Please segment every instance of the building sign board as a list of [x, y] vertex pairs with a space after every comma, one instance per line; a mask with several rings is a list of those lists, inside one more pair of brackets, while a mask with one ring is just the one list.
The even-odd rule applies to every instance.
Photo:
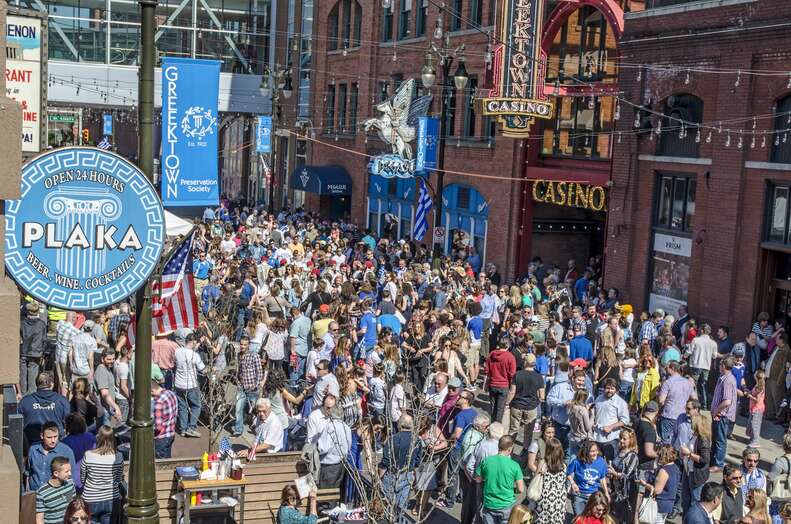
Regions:
[[272, 131], [273, 123], [272, 116], [262, 115], [257, 117], [256, 138], [256, 153], [272, 153]]
[[575, 207], [597, 211], [606, 211], [606, 191], [604, 187], [572, 182], [560, 182], [548, 180], [534, 180], [532, 190], [532, 194], [535, 201], [570, 207]]
[[5, 263], [8, 273], [25, 292], [44, 303], [68, 310], [93, 310], [107, 307], [131, 295], [150, 277], [160, 259], [165, 235], [164, 211], [156, 190], [140, 170], [121, 156], [95, 148], [67, 147], [48, 151], [24, 165], [21, 176], [21, 199], [6, 201]]
[[692, 239], [663, 233], [655, 233], [654, 238], [651, 265], [652, 266], [649, 297], [649, 311], [655, 311], [659, 308], [668, 313], [675, 313], [679, 306], [686, 305], [688, 296], [691, 267]]
[[493, 87], [482, 101], [482, 114], [496, 117], [501, 124], [504, 136], [526, 137], [535, 118], [548, 119], [552, 117], [553, 109], [552, 103], [547, 100], [543, 92], [546, 58], [542, 52], [540, 39], [543, 25], [544, 0], [501, 0], [500, 19], [498, 31], [500, 43], [494, 48], [493, 59]]
[[44, 25], [41, 18], [8, 14], [6, 21], [5, 31], [6, 37], [6, 67], [5, 71], [6, 87], [6, 96], [18, 102], [22, 108], [23, 117], [21, 138], [22, 142], [22, 151], [28, 153], [38, 153], [41, 149], [42, 132], [44, 124], [42, 109], [46, 105], [42, 100], [43, 85], [47, 81], [42, 79], [42, 59], [46, 58], [42, 51], [43, 33]]

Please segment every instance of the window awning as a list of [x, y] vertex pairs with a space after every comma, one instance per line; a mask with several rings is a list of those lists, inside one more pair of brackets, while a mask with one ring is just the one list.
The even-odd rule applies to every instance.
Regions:
[[351, 195], [352, 189], [352, 181], [347, 171], [342, 166], [303, 166], [294, 170], [291, 177], [291, 188], [321, 195], [344, 196]]

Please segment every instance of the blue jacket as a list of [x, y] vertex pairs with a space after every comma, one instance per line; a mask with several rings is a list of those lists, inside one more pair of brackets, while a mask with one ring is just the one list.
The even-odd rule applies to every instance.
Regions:
[[40, 435], [43, 424], [47, 422], [55, 422], [58, 426], [60, 436], [64, 435], [64, 419], [70, 412], [70, 406], [66, 398], [53, 390], [39, 389], [36, 392], [26, 395], [21, 401], [18, 407], [18, 413], [23, 415], [24, 431], [30, 445], [41, 441]]
[[683, 524], [711, 524], [712, 521], [708, 518], [706, 511], [699, 504], [695, 504], [695, 505], [691, 507], [684, 516], [683, 520]]
[[28, 490], [35, 491], [51, 478], [51, 463], [54, 458], [60, 456], [68, 458], [73, 472], [76, 466], [73, 451], [66, 445], [59, 441], [54, 448], [46, 454], [43, 451], [42, 445], [39, 443], [30, 447], [26, 470]]
[[572, 340], [570, 344], [569, 357], [569, 361], [572, 361], [578, 358], [581, 358], [590, 363], [593, 359], [593, 348], [591, 342], [587, 339], [585, 335], [577, 335]]

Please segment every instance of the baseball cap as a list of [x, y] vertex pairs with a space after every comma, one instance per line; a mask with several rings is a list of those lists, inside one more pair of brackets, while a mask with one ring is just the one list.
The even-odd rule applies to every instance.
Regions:
[[322, 313], [329, 313], [329, 311], [330, 309], [328, 304], [321, 304], [319, 307], [319, 311]]
[[656, 401], [650, 401], [645, 405], [644, 410], [644, 412], [655, 413], [659, 411], [659, 407]]
[[461, 380], [457, 377], [452, 377], [448, 382], [448, 386], [454, 388], [460, 388], [461, 386]]
[[579, 367], [583, 368], [583, 369], [588, 367], [588, 363], [585, 359], [579, 358], [569, 361], [569, 365], [572, 367]]
[[736, 346], [732, 349], [732, 356], [737, 357], [744, 357], [745, 355], [745, 349], [743, 346], [740, 345]]

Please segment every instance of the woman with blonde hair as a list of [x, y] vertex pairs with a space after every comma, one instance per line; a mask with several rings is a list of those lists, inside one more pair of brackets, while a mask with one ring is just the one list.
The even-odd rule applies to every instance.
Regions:
[[669, 445], [662, 445], [657, 454], [657, 463], [658, 467], [653, 484], [642, 480], [639, 481], [656, 500], [657, 506], [657, 516], [654, 524], [664, 524], [667, 517], [672, 512], [681, 476], [681, 472], [675, 462], [677, 458], [677, 452]]
[[660, 384], [660, 377], [653, 354], [647, 353], [640, 356], [634, 383], [630, 397], [630, 406], [638, 410], [642, 410], [649, 401], [654, 400], [658, 388]]
[[768, 499], [766, 491], [762, 489], [753, 488], [748, 491], [745, 504], [749, 511], [745, 517], [752, 524], [771, 524], [772, 520], [768, 511]]
[[639, 462], [637, 440], [634, 430], [630, 428], [625, 428], [620, 431], [619, 440], [619, 451], [608, 468], [608, 475], [610, 482], [610, 491], [612, 495], [613, 513], [619, 522], [627, 522], [633, 519], [636, 510], [638, 466]]
[[507, 524], [529, 524], [532, 520], [532, 516], [530, 510], [526, 505], [518, 504], [512, 508]]
[[709, 418], [701, 414], [691, 415], [691, 428], [694, 440], [693, 444], [688, 447], [682, 443], [678, 451], [683, 461], [685, 474], [682, 492], [682, 506], [685, 511], [700, 500], [701, 493], [703, 486], [709, 479], [709, 465], [711, 454], [712, 435], [711, 430], [711, 422]]
[[606, 345], [599, 351], [594, 364], [594, 384], [597, 396], [603, 391], [604, 382], [608, 378], [612, 378], [617, 384], [620, 380], [621, 370], [617, 356], [612, 346]]

